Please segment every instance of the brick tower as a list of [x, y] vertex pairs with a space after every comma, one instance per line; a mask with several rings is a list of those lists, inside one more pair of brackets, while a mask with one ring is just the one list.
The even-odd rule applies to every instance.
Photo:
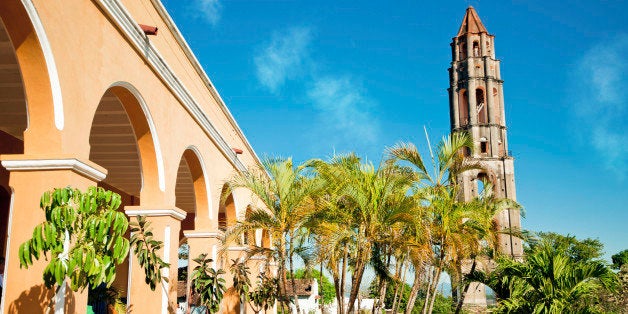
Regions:
[[[467, 158], [480, 162], [486, 170], [479, 171], [468, 171], [462, 177], [463, 197], [466, 202], [479, 194], [483, 188], [482, 178], [492, 182], [496, 197], [516, 200], [513, 159], [508, 149], [503, 88], [500, 72], [500, 61], [495, 58], [495, 36], [488, 33], [474, 8], [470, 6], [466, 12], [458, 32], [451, 42], [452, 60], [449, 74], [450, 80], [449, 95], [451, 131], [467, 131], [473, 139], [474, 153], [466, 153]], [[521, 239], [508, 235], [499, 235], [499, 251], [519, 259], [523, 253]], [[520, 229], [520, 214], [518, 209], [505, 210], [497, 215], [496, 220], [500, 229]], [[470, 289], [465, 302], [471, 305], [486, 306], [484, 287], [475, 283]]]

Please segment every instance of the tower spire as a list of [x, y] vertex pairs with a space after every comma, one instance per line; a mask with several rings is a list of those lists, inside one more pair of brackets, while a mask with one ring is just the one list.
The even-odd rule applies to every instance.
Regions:
[[457, 34], [456, 37], [460, 37], [469, 34], [473, 34], [488, 33], [487, 29], [486, 29], [475, 10], [471, 5], [466, 10], [466, 12], [461, 25]]

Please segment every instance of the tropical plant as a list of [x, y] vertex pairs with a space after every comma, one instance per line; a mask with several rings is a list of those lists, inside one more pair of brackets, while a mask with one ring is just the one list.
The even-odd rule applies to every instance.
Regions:
[[129, 241], [123, 237], [129, 225], [124, 213], [116, 211], [121, 203], [120, 195], [100, 188], [90, 187], [86, 193], [68, 187], [46, 192], [41, 196], [40, 205], [45, 214], [45, 221], [34, 228], [32, 237], [20, 245], [19, 254], [20, 266], [27, 268], [33, 264], [33, 259], [39, 259], [43, 254], [49, 262], [44, 270], [43, 277], [45, 286], [51, 288], [55, 285], [60, 289], [69, 278], [70, 288], [75, 291], [91, 286], [98, 287], [102, 282], [110, 286], [115, 278], [115, 266], [123, 262], [129, 252]]
[[[341, 276], [344, 277], [346, 265], [349, 259], [352, 272], [351, 287], [349, 298], [348, 312], [353, 312], [363, 275], [366, 267], [372, 259], [374, 245], [385, 241], [392, 225], [404, 217], [410, 204], [407, 200], [407, 193], [411, 182], [406, 169], [390, 164], [383, 164], [376, 168], [370, 163], [362, 163], [355, 155], [335, 156], [328, 163], [321, 160], [313, 160], [309, 163], [326, 187], [326, 195], [317, 199], [321, 202], [317, 208], [326, 211], [331, 210], [335, 223], [327, 224], [323, 223], [321, 235], [330, 236], [329, 230], [334, 234], [335, 241], [329, 242], [334, 246], [330, 251], [335, 253], [337, 258], [331, 260], [343, 260]], [[341, 284], [340, 291], [340, 301], [342, 297], [343, 289]]]
[[[391, 162], [400, 162], [408, 165], [413, 171], [413, 193], [418, 214], [417, 219], [413, 225], [416, 230], [415, 234], [420, 237], [416, 239], [418, 245], [425, 245], [426, 241], [422, 237], [427, 234], [427, 242], [429, 250], [432, 260], [426, 275], [428, 282], [423, 313], [431, 313], [433, 309], [437, 286], [442, 271], [446, 268], [449, 261], [462, 259], [462, 256], [453, 256], [457, 253], [464, 252], [460, 246], [475, 241], [464, 233], [469, 229], [465, 223], [470, 217], [470, 212], [460, 199], [459, 190], [459, 177], [463, 172], [481, 168], [478, 164], [465, 159], [462, 152], [466, 149], [473, 149], [472, 139], [465, 133], [454, 133], [449, 136], [443, 138], [437, 147], [436, 156], [433, 160], [433, 172], [428, 170], [421, 155], [413, 144], [401, 143], [388, 150]], [[420, 270], [424, 267], [425, 259], [421, 258], [415, 258], [415, 276], [420, 275]], [[421, 280], [415, 277], [413, 297], [416, 298], [418, 288], [421, 284]]]
[[506, 258], [498, 259], [497, 268], [491, 273], [476, 272], [470, 275], [471, 279], [484, 283], [495, 291], [499, 303], [496, 313], [595, 313], [599, 288], [612, 291], [617, 287], [617, 276], [603, 262], [595, 260], [575, 261], [564, 251], [556, 250], [552, 244], [545, 241], [536, 245], [535, 249], [526, 256], [526, 260], [521, 262]]
[[250, 272], [249, 268], [246, 263], [241, 260], [237, 259], [232, 259], [232, 263], [230, 266], [230, 271], [232, 275], [233, 282], [233, 286], [238, 294], [239, 298], [240, 304], [244, 304], [248, 301], [249, 295], [249, 291], [251, 287], [250, 277]]
[[206, 313], [217, 313], [220, 308], [220, 304], [223, 298], [225, 287], [225, 280], [220, 276], [225, 273], [222, 269], [216, 270], [211, 267], [212, 259], [207, 257], [207, 254], [202, 254], [192, 260], [197, 264], [193, 270], [191, 276], [191, 284], [193, 294], [197, 295], [199, 299], [200, 305], [205, 307]]
[[539, 232], [535, 233], [531, 233], [527, 240], [527, 244], [524, 248], [526, 254], [533, 252], [539, 244], [552, 246], [554, 250], [557, 250], [565, 253], [568, 257], [574, 261], [588, 261], [600, 258], [603, 254], [603, 244], [597, 239], [586, 238], [581, 240], [572, 235], [563, 235], [553, 232]]
[[[141, 265], [146, 269], [158, 269], [169, 266], [155, 254], [162, 242], [153, 240], [150, 246], [140, 246], [138, 242], [124, 238], [129, 224], [125, 215], [117, 210], [121, 203], [120, 195], [99, 187], [91, 187], [85, 192], [67, 187], [46, 192], [41, 196], [40, 205], [45, 214], [45, 221], [34, 228], [32, 237], [20, 245], [19, 253], [20, 267], [27, 268], [43, 254], [49, 262], [44, 270], [43, 277], [46, 287], [51, 288], [55, 285], [60, 289], [68, 278], [71, 290], [76, 291], [84, 289], [89, 286], [96, 287], [104, 283], [109, 287], [115, 279], [115, 266], [123, 262], [129, 252], [129, 246], [134, 245], [137, 256], [157, 256], [146, 260]], [[146, 272], [146, 281], [153, 290], [161, 278], [159, 271]], [[151, 237], [151, 231], [144, 227], [136, 232], [136, 237]]]
[[137, 216], [137, 222], [131, 222], [131, 238], [130, 243], [133, 248], [134, 254], [137, 256], [139, 264], [144, 270], [145, 274], [145, 282], [149, 285], [152, 290], [155, 290], [156, 284], [162, 281], [168, 282], [168, 278], [162, 276], [161, 269], [169, 266], [169, 264], [163, 261], [157, 252], [162, 248], [163, 242], [153, 239], [153, 234], [150, 227], [150, 222], [147, 222], [144, 216]]
[[262, 273], [258, 275], [258, 280], [256, 288], [251, 292], [249, 297], [251, 306], [254, 312], [257, 313], [261, 312], [263, 310], [265, 312], [273, 307], [277, 299], [277, 295], [279, 291], [279, 281], [277, 277], [273, 277], [266, 273]]
[[[294, 166], [292, 159], [265, 159], [262, 163], [265, 168], [253, 168], [246, 172], [239, 173], [229, 180], [228, 188], [224, 191], [222, 200], [226, 200], [226, 196], [235, 189], [240, 188], [248, 189], [261, 202], [260, 206], [253, 206], [244, 221], [240, 221], [226, 232], [226, 244], [235, 241], [248, 232], [254, 232], [258, 229], [267, 230], [274, 242], [271, 248], [251, 246], [249, 255], [262, 254], [277, 260], [278, 264], [278, 274], [281, 280], [280, 299], [284, 304], [289, 300], [287, 288], [287, 267], [292, 275], [294, 268], [294, 257], [297, 247], [294, 242], [299, 236], [305, 222], [313, 209], [313, 197], [319, 188], [316, 180], [312, 180], [306, 173], [304, 166]], [[292, 295], [297, 311], [300, 311], [296, 289], [294, 281]]]

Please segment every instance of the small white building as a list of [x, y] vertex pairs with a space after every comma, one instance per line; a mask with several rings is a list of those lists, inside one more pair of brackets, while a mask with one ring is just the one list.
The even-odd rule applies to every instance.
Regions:
[[[298, 298], [299, 308], [300, 306], [301, 313], [297, 313], [294, 303], [290, 305], [292, 313], [299, 314], [311, 314], [320, 313], [319, 302], [319, 295], [318, 284], [316, 279], [295, 279], [296, 290]], [[289, 296], [293, 295], [292, 294], [292, 280], [288, 278], [286, 288]]]

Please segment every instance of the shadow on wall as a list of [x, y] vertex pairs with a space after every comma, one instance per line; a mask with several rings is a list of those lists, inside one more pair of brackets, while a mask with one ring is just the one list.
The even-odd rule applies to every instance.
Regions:
[[[42, 313], [54, 312], [54, 306], [53, 302], [54, 298], [54, 289], [47, 289], [43, 284], [32, 287], [27, 291], [22, 292], [18, 298], [18, 299], [11, 303], [9, 307], [9, 313]], [[73, 292], [69, 289], [67, 289], [65, 297], [66, 302], [65, 307], [65, 313], [76, 313], [76, 303]]]

